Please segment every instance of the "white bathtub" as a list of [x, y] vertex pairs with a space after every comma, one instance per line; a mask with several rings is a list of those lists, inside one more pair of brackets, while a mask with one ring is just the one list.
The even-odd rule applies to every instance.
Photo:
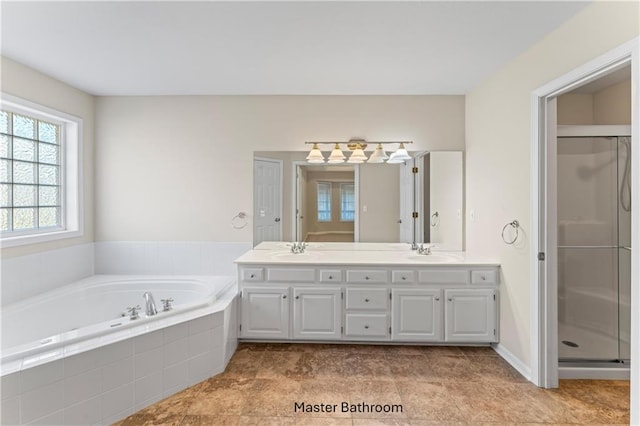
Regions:
[[[235, 284], [235, 277], [217, 276], [124, 276], [96, 275], [43, 294], [6, 306], [2, 311], [2, 375], [43, 363], [50, 359], [55, 359], [89, 350], [118, 339], [108, 336], [117, 334], [127, 338], [190, 319], [183, 314], [214, 303], [218, 297]], [[144, 301], [142, 296], [147, 290], [153, 294], [158, 310], [158, 315], [147, 317], [144, 313]], [[142, 307], [138, 320], [130, 320], [126, 308], [138, 305]], [[160, 299], [173, 298], [173, 309], [163, 313]]]
[[[223, 371], [237, 345], [237, 278], [226, 276], [149, 276], [97, 275], [40, 295], [4, 307], [2, 311], [2, 373], [0, 379], [2, 394], [1, 424], [111, 424], [155, 402]], [[146, 291], [152, 292], [159, 309], [158, 315], [146, 317], [142, 295]], [[127, 307], [140, 304], [143, 308], [138, 320], [120, 316]], [[160, 299], [174, 298], [174, 310], [162, 313]]]

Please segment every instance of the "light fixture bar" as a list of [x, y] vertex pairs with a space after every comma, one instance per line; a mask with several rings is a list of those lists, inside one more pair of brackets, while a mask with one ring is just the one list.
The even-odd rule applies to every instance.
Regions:
[[351, 140], [349, 141], [317, 141], [319, 142], [305, 141], [304, 143], [309, 145], [318, 144], [328, 144], [332, 145], [339, 144], [355, 144], [359, 143], [364, 144], [404, 144], [412, 144], [414, 141], [377, 141]]

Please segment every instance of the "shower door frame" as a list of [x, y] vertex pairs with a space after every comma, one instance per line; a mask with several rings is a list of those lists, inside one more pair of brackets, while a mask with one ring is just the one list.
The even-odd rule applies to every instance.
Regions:
[[[640, 37], [632, 40], [533, 91], [531, 98], [532, 123], [531, 150], [532, 171], [531, 236], [530, 248], [532, 256], [531, 279], [531, 381], [540, 387], [551, 388], [558, 386], [558, 349], [557, 334], [558, 328], [557, 305], [557, 208], [555, 197], [557, 193], [556, 160], [556, 129], [557, 121], [556, 100], [558, 96], [605, 75], [618, 68], [631, 65], [632, 83], [632, 116], [631, 131], [632, 147], [638, 147], [640, 124]], [[631, 273], [632, 290], [631, 303], [632, 316], [631, 345], [631, 424], [640, 423], [640, 263], [636, 255], [632, 258]], [[632, 199], [632, 247], [640, 250], [640, 221], [638, 196]], [[640, 188], [640, 149], [632, 149], [631, 174], [632, 188]]]

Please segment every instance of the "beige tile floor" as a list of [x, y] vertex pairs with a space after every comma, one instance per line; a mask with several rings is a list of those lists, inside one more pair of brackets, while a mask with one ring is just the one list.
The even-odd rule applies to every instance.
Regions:
[[[540, 389], [528, 382], [490, 348], [292, 344], [245, 344], [240, 345], [225, 372], [155, 404], [121, 421], [118, 425], [424, 425], [503, 424], [629, 424], [629, 381], [561, 381], [560, 389], [548, 390]], [[343, 404], [402, 405], [402, 412], [376, 413], [340, 411]], [[295, 402], [311, 404], [337, 404], [337, 412], [327, 413], [294, 412]]]

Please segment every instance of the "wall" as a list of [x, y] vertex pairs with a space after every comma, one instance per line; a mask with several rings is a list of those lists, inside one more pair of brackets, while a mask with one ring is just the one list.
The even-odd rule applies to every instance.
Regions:
[[[354, 229], [354, 222], [344, 222], [340, 220], [340, 208], [341, 202], [340, 187], [340, 183], [354, 183], [354, 172], [332, 172], [308, 171], [307, 178], [305, 195], [307, 215], [302, 219], [307, 221], [307, 233], [330, 232], [353, 233]], [[331, 190], [331, 222], [319, 222], [317, 216], [317, 184], [320, 182], [327, 182], [332, 183]]]
[[360, 242], [399, 242], [399, 226], [398, 221], [400, 216], [399, 212], [400, 200], [399, 190], [400, 186], [400, 165], [386, 164], [367, 164], [360, 167], [360, 212], [359, 220]]
[[[526, 367], [530, 365], [531, 323], [530, 319], [531, 269], [537, 265], [535, 254], [530, 252], [531, 226], [531, 94], [533, 90], [602, 54], [638, 36], [640, 27], [638, 22], [639, 10], [637, 2], [594, 2], [472, 91], [466, 98], [466, 145], [467, 173], [466, 188], [467, 212], [475, 211], [475, 220], [471, 220], [467, 214], [467, 249], [498, 259], [502, 267], [500, 344]], [[500, 237], [502, 226], [513, 219], [519, 219], [521, 226], [519, 243], [510, 246], [503, 243]], [[598, 31], [606, 23], [610, 23], [605, 31]]]
[[96, 165], [96, 241], [135, 240], [252, 242], [252, 226], [239, 230], [231, 228], [231, 218], [240, 211], [252, 212], [252, 159], [254, 151], [306, 151], [303, 142], [309, 140], [347, 140], [353, 137], [363, 137], [370, 140], [413, 140], [412, 150], [464, 150], [464, 96], [162, 96], [158, 97], [101, 97], [96, 102], [96, 158], [101, 159]]
[[593, 93], [577, 93], [569, 92], [558, 97], [557, 102], [557, 122], [561, 125], [619, 125], [623, 124], [627, 125], [631, 125], [631, 81], [627, 80]]
[[83, 118], [83, 163], [84, 175], [83, 184], [84, 210], [83, 214], [84, 226], [84, 233], [82, 237], [71, 238], [49, 242], [1, 249], [2, 259], [6, 258], [92, 242], [94, 238], [94, 229], [93, 212], [94, 202], [93, 197], [94, 175], [94, 97], [23, 65], [6, 58], [1, 57], [1, 91], [78, 117]]

